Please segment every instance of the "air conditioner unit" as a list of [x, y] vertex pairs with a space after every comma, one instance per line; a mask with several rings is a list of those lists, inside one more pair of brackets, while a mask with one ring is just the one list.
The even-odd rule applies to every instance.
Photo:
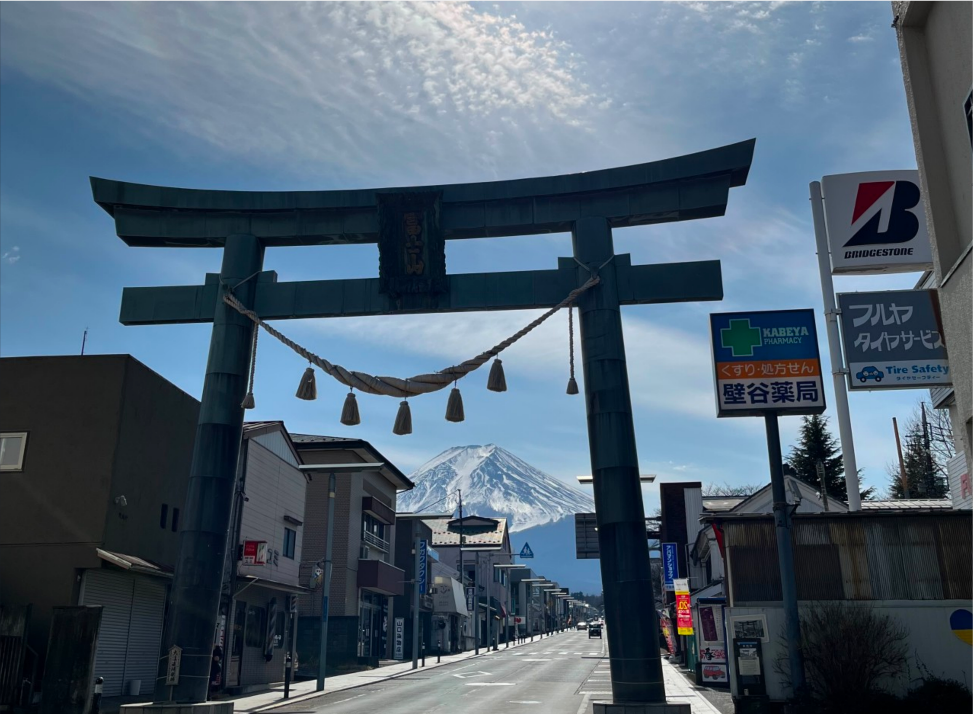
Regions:
[[369, 559], [370, 551], [368, 545], [362, 545], [360, 548], [360, 554], [359, 558], [365, 560]]

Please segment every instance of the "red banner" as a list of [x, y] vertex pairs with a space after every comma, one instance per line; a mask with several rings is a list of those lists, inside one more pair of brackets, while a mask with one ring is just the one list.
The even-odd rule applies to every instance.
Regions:
[[675, 590], [677, 617], [677, 633], [680, 635], [692, 635], [694, 631], [692, 619], [690, 597], [687, 579], [677, 579], [675, 582]]

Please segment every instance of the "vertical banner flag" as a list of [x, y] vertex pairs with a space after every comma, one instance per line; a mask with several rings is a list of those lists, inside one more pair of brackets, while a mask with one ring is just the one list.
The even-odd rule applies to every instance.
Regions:
[[677, 635], [692, 635], [694, 631], [692, 619], [688, 579], [676, 579], [674, 582], [676, 601], [677, 617]]
[[849, 370], [849, 389], [854, 390], [878, 390], [934, 387], [951, 385], [952, 381], [943, 334], [937, 290], [897, 290], [876, 292], [842, 293], [837, 295], [845, 360]]
[[475, 609], [475, 589], [472, 587], [466, 587], [467, 612], [473, 613]]
[[394, 620], [394, 636], [393, 659], [400, 660], [404, 659], [404, 617], [396, 617]]
[[761, 416], [769, 410], [784, 415], [803, 415], [820, 414], [826, 409], [813, 309], [727, 313], [715, 313], [710, 316], [717, 396], [718, 417]]
[[662, 543], [664, 590], [670, 592], [674, 591], [674, 580], [678, 577], [677, 544], [673, 543]]
[[419, 540], [419, 564], [418, 581], [420, 594], [426, 595], [427, 589], [427, 540]]

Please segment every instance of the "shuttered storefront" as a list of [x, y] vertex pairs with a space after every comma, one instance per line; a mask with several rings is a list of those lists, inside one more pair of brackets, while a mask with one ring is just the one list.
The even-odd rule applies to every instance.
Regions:
[[84, 576], [80, 604], [103, 607], [95, 663], [95, 676], [104, 677], [103, 696], [116, 696], [126, 693], [127, 682], [134, 680], [141, 680], [141, 695], [153, 693], [159, 662], [166, 587], [165, 582], [158, 578], [104, 570], [86, 570]]

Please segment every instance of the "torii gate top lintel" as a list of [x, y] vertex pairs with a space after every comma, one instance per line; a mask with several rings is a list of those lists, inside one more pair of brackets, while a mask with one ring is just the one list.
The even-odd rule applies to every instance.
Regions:
[[323, 191], [232, 191], [163, 187], [90, 177], [94, 200], [115, 219], [117, 235], [131, 246], [158, 247], [222, 247], [228, 235], [251, 233], [267, 247], [379, 242], [379, 204], [381, 195], [431, 193], [440, 195], [442, 238], [453, 239], [525, 235], [570, 231], [574, 221], [585, 216], [599, 216], [619, 227], [720, 216], [725, 212], [728, 190], [746, 183], [756, 140], [752, 139], [714, 149], [648, 163], [575, 174], [500, 181], [418, 187]]

